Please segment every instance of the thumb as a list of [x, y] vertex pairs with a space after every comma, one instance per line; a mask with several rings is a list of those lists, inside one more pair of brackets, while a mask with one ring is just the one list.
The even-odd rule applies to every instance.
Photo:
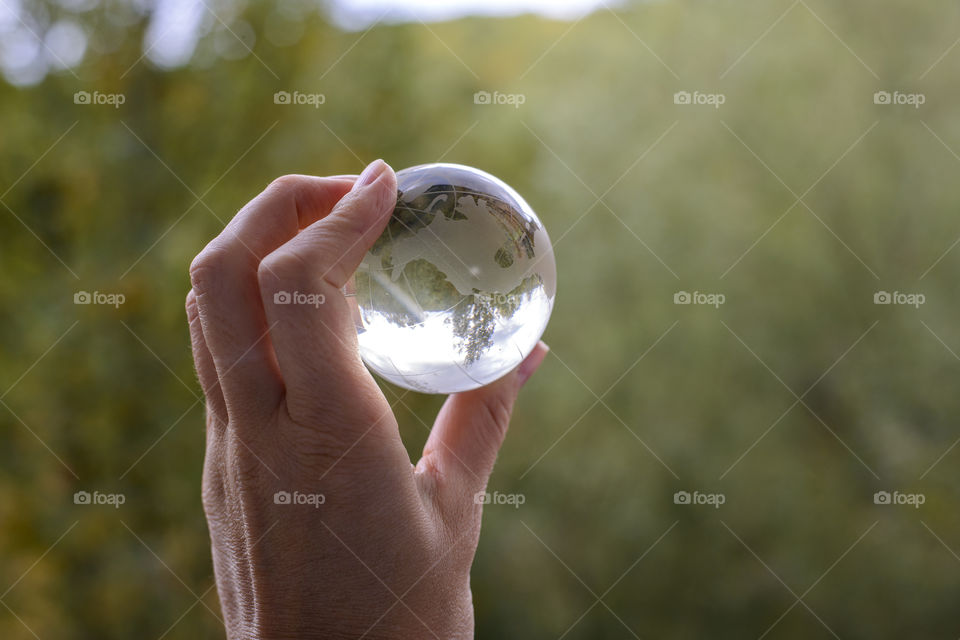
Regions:
[[420, 466], [433, 469], [445, 479], [460, 499], [484, 490], [508, 428], [514, 402], [520, 389], [541, 364], [550, 349], [542, 340], [518, 367], [508, 375], [485, 387], [449, 396], [440, 412], [424, 449]]
[[[350, 304], [341, 293], [341, 288], [353, 274], [389, 219], [396, 200], [396, 177], [386, 162], [377, 160], [369, 166], [328, 214], [308, 226], [263, 261], [259, 271], [260, 291], [273, 345], [288, 394], [305, 396], [315, 401], [317, 396], [317, 376], [324, 363], [354, 366], [358, 373], [362, 368], [356, 353], [356, 330]], [[289, 292], [321, 293], [318, 304], [290, 304]], [[345, 387], [356, 383], [357, 378], [341, 375], [341, 380], [332, 375], [328, 383], [341, 382]]]
[[396, 204], [397, 193], [396, 178], [392, 169], [382, 160], [378, 159], [366, 167], [352, 187], [327, 216], [309, 226], [288, 244], [287, 248], [303, 251], [320, 266], [319, 277], [337, 288], [342, 287], [358, 267], [367, 251], [383, 230]]

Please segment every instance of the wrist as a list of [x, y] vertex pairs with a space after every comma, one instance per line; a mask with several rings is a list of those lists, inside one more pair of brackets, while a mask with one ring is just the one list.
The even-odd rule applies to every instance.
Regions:
[[266, 607], [271, 613], [243, 617], [255, 620], [250, 622], [226, 626], [234, 630], [228, 633], [229, 640], [353, 640], [361, 637], [365, 640], [424, 640], [435, 638], [442, 640], [474, 640], [474, 631], [472, 602], [468, 592], [465, 605], [452, 607], [439, 602], [429, 607], [410, 605], [409, 609], [400, 601], [381, 618], [379, 614], [371, 616], [372, 607], [342, 607], [331, 616], [284, 615], [284, 607]]

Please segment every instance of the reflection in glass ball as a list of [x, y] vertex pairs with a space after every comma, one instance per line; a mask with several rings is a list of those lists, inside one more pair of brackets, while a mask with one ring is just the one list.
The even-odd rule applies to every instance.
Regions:
[[352, 285], [357, 311], [358, 339], [362, 358], [369, 368], [395, 385], [427, 393], [452, 393], [474, 389], [494, 381], [515, 368], [534, 348], [547, 325], [556, 293], [556, 268], [551, 242], [535, 212], [513, 189], [495, 177], [472, 167], [452, 164], [429, 164], [398, 171], [398, 201], [391, 219], [355, 274]]

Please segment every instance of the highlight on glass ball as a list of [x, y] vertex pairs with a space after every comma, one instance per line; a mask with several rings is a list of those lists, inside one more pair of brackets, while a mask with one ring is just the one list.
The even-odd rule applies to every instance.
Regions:
[[516, 191], [494, 176], [469, 166], [443, 163], [416, 166], [397, 172], [398, 196], [396, 207], [385, 229], [366, 256], [351, 283], [355, 303], [360, 354], [369, 369], [397, 386], [425, 393], [454, 393], [485, 386], [510, 372], [533, 350], [548, 324], [556, 293], [556, 265], [549, 237], [537, 215]]

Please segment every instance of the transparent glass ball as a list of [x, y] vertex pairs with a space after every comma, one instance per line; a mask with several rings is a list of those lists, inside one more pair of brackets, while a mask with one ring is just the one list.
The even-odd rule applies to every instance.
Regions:
[[361, 264], [352, 282], [360, 353], [367, 366], [383, 378], [402, 387], [426, 393], [452, 393], [474, 389], [493, 382], [515, 368], [535, 347], [549, 320], [556, 292], [556, 268], [551, 242], [537, 215], [518, 193], [496, 177], [472, 167], [453, 164], [426, 164], [398, 171], [398, 201], [389, 223]]

